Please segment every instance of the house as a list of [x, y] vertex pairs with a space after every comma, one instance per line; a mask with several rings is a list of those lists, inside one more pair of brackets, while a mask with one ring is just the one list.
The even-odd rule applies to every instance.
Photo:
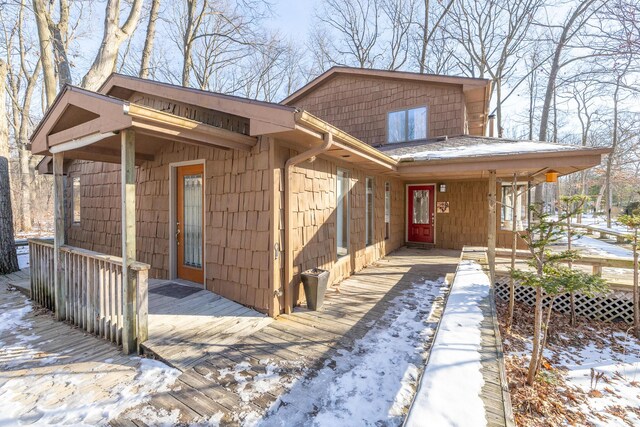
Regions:
[[[305, 298], [300, 291], [300, 272], [317, 266], [328, 270], [333, 284], [406, 244], [458, 249], [465, 245], [511, 246], [511, 223], [526, 220], [526, 186], [543, 181], [548, 171], [564, 175], [596, 166], [608, 150], [488, 137], [490, 80], [334, 67], [278, 104], [256, 101], [116, 74], [111, 75], [96, 93], [67, 85], [59, 95], [31, 137], [33, 154], [48, 156], [38, 165], [40, 173], [54, 173], [56, 203], [56, 284], [72, 266], [59, 255], [63, 246], [123, 257], [122, 275], [137, 261], [150, 265], [149, 278], [183, 278], [223, 296], [273, 316], [290, 311]], [[126, 288], [141, 278], [123, 278]], [[515, 175], [518, 191], [515, 197], [510, 194]]]

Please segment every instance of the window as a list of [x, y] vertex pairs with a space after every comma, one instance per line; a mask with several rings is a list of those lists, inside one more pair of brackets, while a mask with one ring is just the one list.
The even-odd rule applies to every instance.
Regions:
[[388, 142], [391, 143], [420, 140], [427, 138], [427, 107], [420, 107], [412, 109], [392, 112], [388, 113]]
[[365, 215], [366, 245], [368, 246], [374, 243], [374, 182], [373, 178], [367, 177], [366, 180], [366, 194]]
[[337, 173], [337, 206], [336, 210], [337, 218], [336, 231], [337, 253], [338, 258], [342, 257], [348, 254], [349, 240], [348, 242], [349, 230], [349, 172], [338, 168]]
[[384, 212], [385, 217], [384, 222], [385, 220], [385, 240], [390, 239], [390, 228], [391, 202], [390, 183], [386, 181], [385, 186], [385, 214]]
[[80, 185], [80, 177], [72, 177], [72, 201], [73, 207], [72, 205], [73, 223], [75, 224], [79, 224], [81, 220], [81, 205], [80, 200], [81, 202]]
[[516, 226], [516, 230], [521, 231], [525, 229], [527, 221], [527, 214], [528, 204], [527, 200], [528, 196], [528, 188], [527, 184], [519, 183], [516, 186], [516, 191], [514, 196], [513, 192], [513, 188], [512, 184], [504, 183], [502, 187], [501, 224], [501, 228], [505, 230], [512, 230], [514, 218], [515, 215]]

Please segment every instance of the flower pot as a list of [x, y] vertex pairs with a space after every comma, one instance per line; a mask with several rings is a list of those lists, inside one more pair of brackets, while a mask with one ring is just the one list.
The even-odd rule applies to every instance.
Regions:
[[315, 311], [322, 307], [330, 273], [326, 270], [314, 268], [306, 271], [301, 274], [304, 290], [308, 308]]

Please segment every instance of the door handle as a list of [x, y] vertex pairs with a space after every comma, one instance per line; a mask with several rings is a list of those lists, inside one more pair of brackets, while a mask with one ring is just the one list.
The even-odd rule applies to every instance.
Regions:
[[180, 224], [178, 221], [176, 224], [176, 233], [175, 235], [176, 239], [176, 243], [179, 247], [179, 242], [180, 228]]

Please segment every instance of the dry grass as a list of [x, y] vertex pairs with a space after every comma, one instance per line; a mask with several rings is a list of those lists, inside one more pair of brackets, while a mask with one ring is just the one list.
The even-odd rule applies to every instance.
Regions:
[[[534, 385], [530, 386], [526, 385], [526, 378], [529, 359], [527, 344], [533, 334], [533, 308], [521, 303], [516, 303], [514, 324], [509, 334], [505, 329], [505, 322], [507, 314], [507, 304], [499, 299], [497, 303], [501, 332], [504, 342], [505, 361], [516, 425], [523, 427], [569, 425], [591, 425], [585, 413], [577, 408], [589, 397], [587, 393], [567, 385], [564, 378], [566, 371], [558, 362], [554, 349], [579, 348], [592, 344], [599, 348], [607, 347], [622, 355], [624, 348], [621, 339], [613, 333], [626, 333], [629, 327], [625, 324], [608, 323], [584, 319], [579, 319], [575, 328], [570, 325], [569, 316], [555, 312], [552, 317], [548, 347], [553, 355], [544, 360], [542, 369]], [[625, 421], [628, 411], [638, 411], [638, 408], [625, 408], [612, 406], [607, 408], [607, 412]], [[595, 388], [589, 393], [599, 393]], [[599, 380], [607, 383], [606, 377]]]

